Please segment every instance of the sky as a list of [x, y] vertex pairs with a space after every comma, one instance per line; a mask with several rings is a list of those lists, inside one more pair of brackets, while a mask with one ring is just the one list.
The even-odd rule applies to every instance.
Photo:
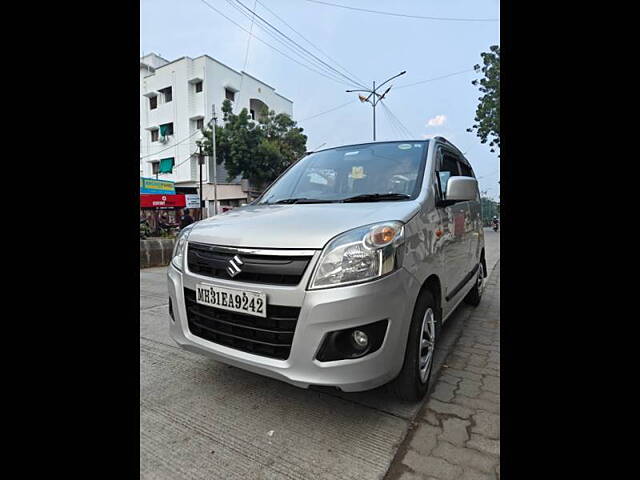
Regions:
[[[480, 93], [470, 81], [481, 76], [473, 71], [473, 65], [481, 63], [480, 54], [499, 42], [500, 21], [442, 21], [390, 16], [345, 9], [304, 0], [239, 0], [307, 50], [338, 70], [343, 67], [351, 73], [346, 75], [370, 88], [373, 80], [378, 84], [404, 70], [406, 74], [390, 82], [393, 87], [376, 110], [376, 136], [378, 141], [404, 139], [402, 129], [388, 112], [394, 115], [415, 140], [441, 135], [458, 147], [472, 164], [482, 192], [493, 199], [499, 200], [499, 157], [474, 134], [465, 131], [472, 125]], [[231, 6], [236, 0], [140, 0], [140, 55], [154, 52], [169, 60], [184, 56], [195, 57], [206, 54], [237, 70], [243, 70], [275, 88], [277, 92], [293, 101], [293, 117], [308, 137], [308, 150], [372, 141], [372, 107], [357, 100], [357, 93], [345, 93], [346, 89], [362, 88], [335, 81], [303, 67], [260, 42], [258, 38], [301, 62], [305, 62], [283, 46]], [[499, 0], [323, 0], [330, 3], [402, 14], [444, 18], [499, 19]], [[205, 1], [255, 35], [250, 41], [247, 33], [206, 5]], [[317, 115], [351, 101], [347, 105], [322, 115]], [[302, 34], [311, 45], [285, 24]], [[415, 85], [410, 84], [431, 79], [435, 80]]]

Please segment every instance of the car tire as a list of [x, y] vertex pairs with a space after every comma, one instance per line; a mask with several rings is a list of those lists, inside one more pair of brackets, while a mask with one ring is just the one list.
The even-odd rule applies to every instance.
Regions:
[[484, 287], [484, 280], [485, 276], [484, 269], [484, 262], [480, 261], [478, 265], [478, 269], [477, 274], [473, 288], [470, 290], [464, 300], [464, 302], [476, 308], [480, 303]]
[[[431, 375], [436, 346], [440, 331], [440, 311], [430, 290], [423, 290], [416, 301], [409, 332], [403, 365], [401, 372], [391, 384], [391, 391], [400, 399], [406, 401], [417, 401], [422, 399], [429, 390]], [[431, 344], [430, 358], [426, 367], [426, 372], [422, 364], [423, 360], [429, 346], [422, 343], [431, 333], [431, 339], [426, 341]]]

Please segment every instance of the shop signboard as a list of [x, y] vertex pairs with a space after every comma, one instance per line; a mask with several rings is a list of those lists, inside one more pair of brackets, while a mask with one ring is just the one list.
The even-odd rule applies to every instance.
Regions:
[[141, 177], [140, 180], [140, 194], [156, 194], [175, 195], [175, 189], [174, 182], [171, 181], [154, 179]]
[[140, 207], [143, 208], [159, 208], [157, 207], [181, 208], [185, 207], [185, 195], [181, 194], [166, 195], [158, 194], [146, 194], [144, 195], [140, 195]]
[[192, 209], [193, 208], [197, 209], [200, 208], [200, 198], [198, 194], [186, 194], [185, 197], [186, 208]]

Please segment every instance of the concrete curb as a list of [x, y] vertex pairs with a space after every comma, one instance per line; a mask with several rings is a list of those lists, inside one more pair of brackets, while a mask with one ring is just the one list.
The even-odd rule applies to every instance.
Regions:
[[175, 243], [175, 239], [165, 238], [151, 238], [153, 239], [140, 240], [140, 269], [145, 268], [161, 266], [165, 266], [169, 264]]

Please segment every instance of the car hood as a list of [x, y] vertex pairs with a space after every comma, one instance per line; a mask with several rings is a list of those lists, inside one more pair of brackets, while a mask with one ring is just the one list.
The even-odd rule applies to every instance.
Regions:
[[321, 249], [335, 236], [348, 230], [372, 223], [395, 220], [408, 221], [419, 209], [419, 203], [415, 201], [397, 201], [393, 202], [273, 205], [258, 205], [239, 208], [196, 223], [189, 237], [189, 241], [238, 247], [264, 248]]

